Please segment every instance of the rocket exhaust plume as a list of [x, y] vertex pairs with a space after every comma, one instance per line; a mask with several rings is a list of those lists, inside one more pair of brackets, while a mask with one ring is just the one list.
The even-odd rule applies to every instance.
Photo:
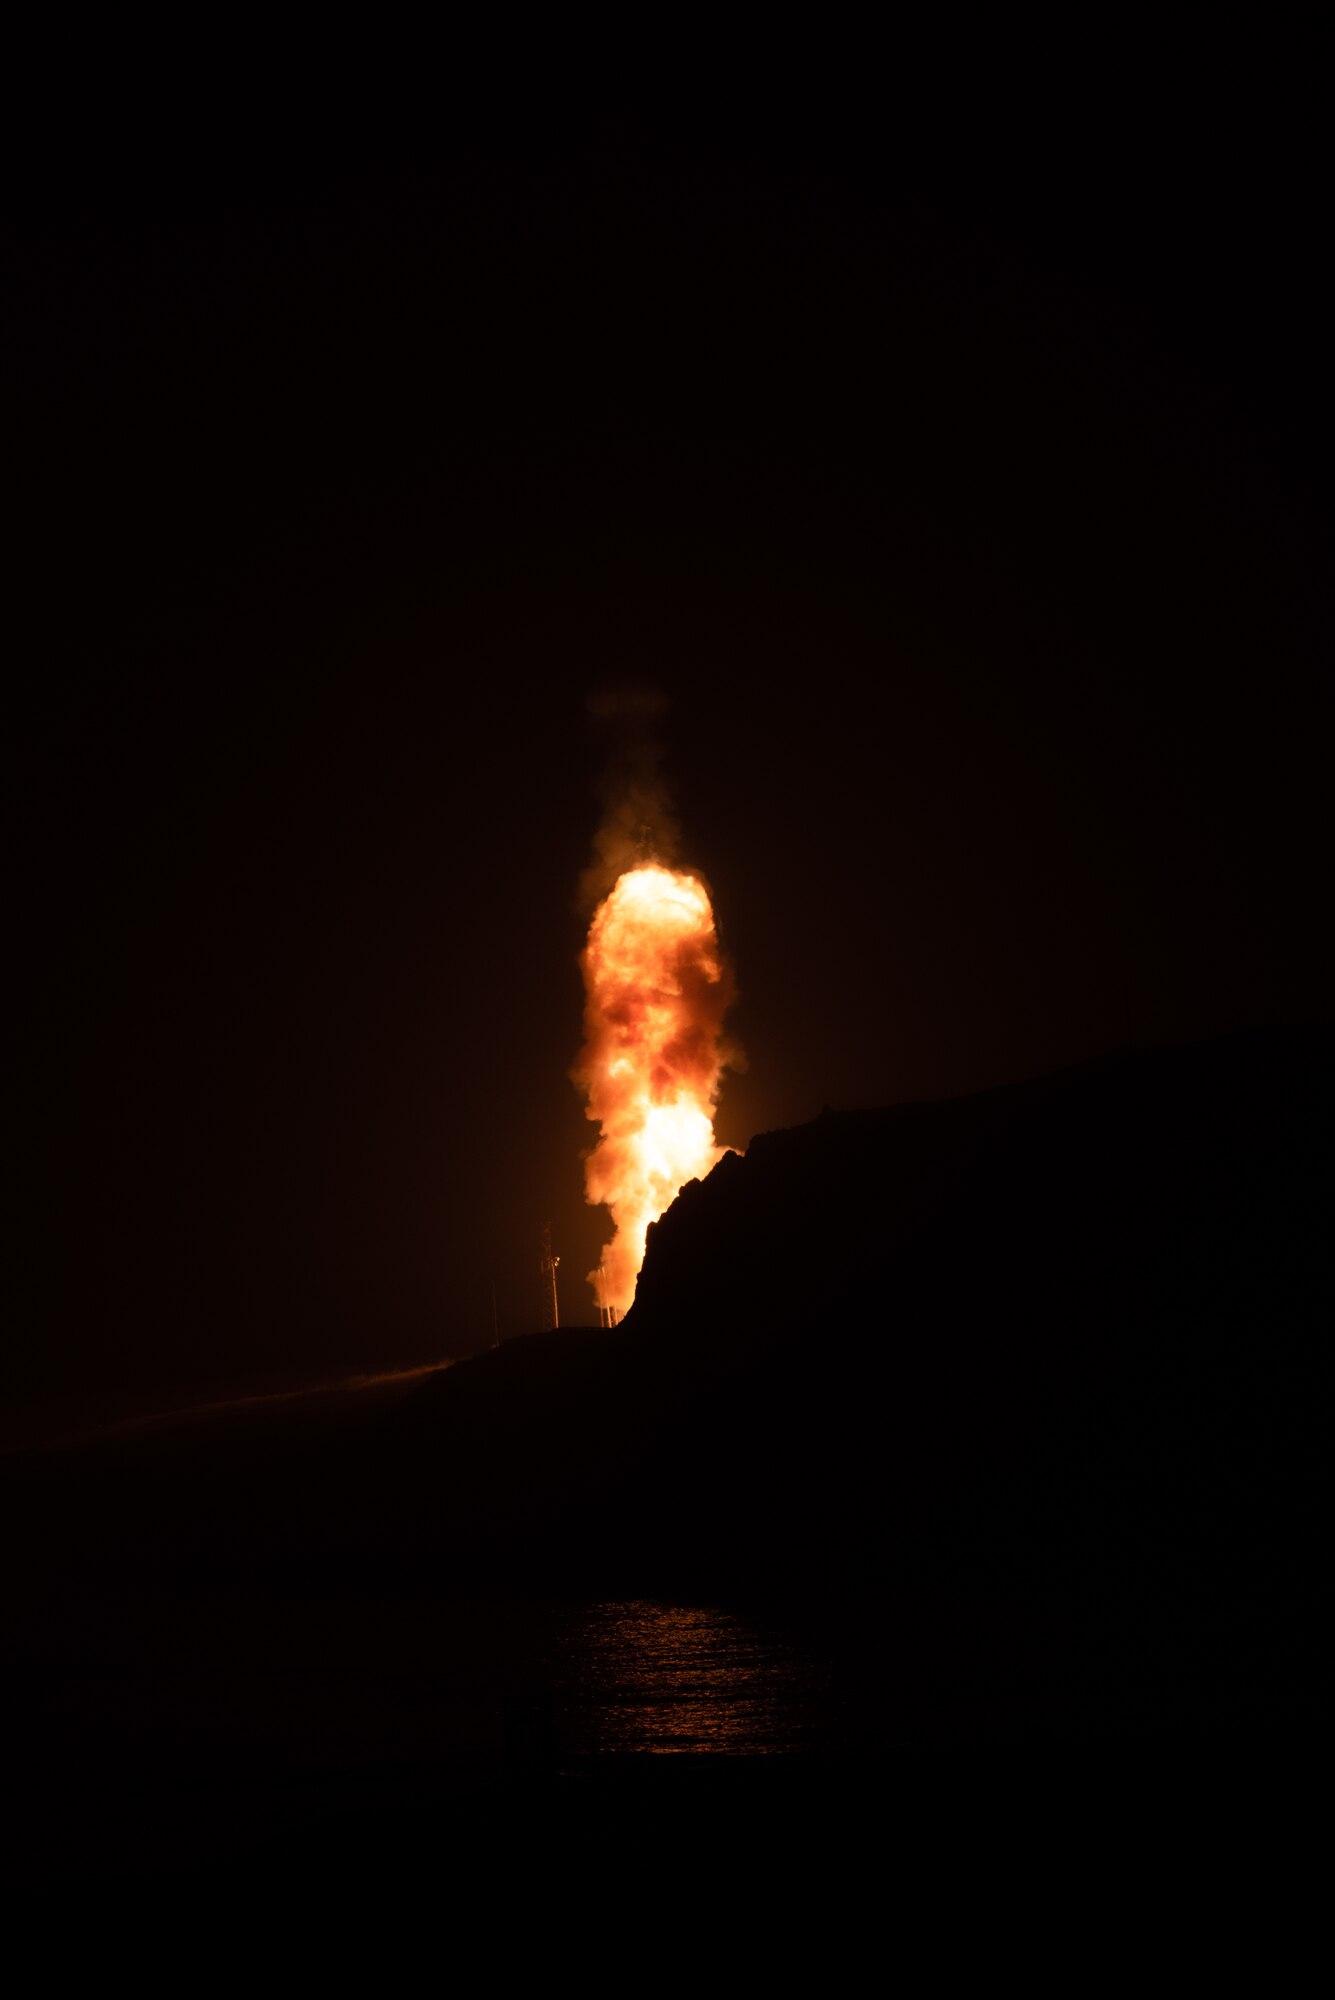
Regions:
[[689, 1180], [706, 1175], [727, 1149], [714, 1143], [713, 1114], [728, 1053], [721, 1040], [722, 1020], [733, 995], [730, 972], [721, 954], [709, 895], [697, 875], [648, 860], [623, 872], [595, 910], [581, 963], [586, 993], [584, 1048], [573, 1074], [587, 1098], [587, 1116], [600, 1127], [600, 1138], [585, 1162], [586, 1199], [610, 1208], [616, 1231], [596, 1271], [588, 1274], [601, 1303], [620, 1317], [632, 1303], [649, 1225], [662, 1214]]
[[706, 1175], [726, 1150], [714, 1140], [713, 1117], [724, 1068], [741, 1065], [740, 1053], [722, 1041], [722, 1022], [734, 995], [731, 973], [721, 951], [708, 891], [699, 876], [675, 866], [677, 829], [660, 775], [653, 727], [667, 704], [653, 690], [621, 688], [590, 701], [591, 714], [614, 727], [617, 737], [594, 866], [584, 880], [589, 902], [596, 902], [581, 963], [586, 996], [584, 1048], [571, 1075], [586, 1097], [586, 1114], [601, 1133], [585, 1162], [586, 1200], [609, 1207], [616, 1230], [597, 1270], [588, 1274], [600, 1306], [619, 1318], [632, 1304], [650, 1223], [662, 1215], [688, 1181]]

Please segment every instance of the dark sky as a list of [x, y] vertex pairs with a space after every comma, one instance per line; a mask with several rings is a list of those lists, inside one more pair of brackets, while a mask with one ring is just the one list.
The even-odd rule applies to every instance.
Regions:
[[7, 194], [17, 598], [9, 799], [22, 1310], [5, 1367], [20, 1389], [156, 1390], [242, 1376], [409, 1363], [486, 1339], [493, 1268], [507, 1331], [529, 1321], [538, 1223], [552, 1216], [567, 1318], [583, 1317], [600, 1222], [581, 1206], [582, 1111], [566, 1075], [580, 1042], [578, 881], [597, 821], [600, 744], [584, 712], [589, 690], [629, 676], [669, 694], [663, 747], [690, 858], [707, 873], [742, 995], [734, 1022], [751, 1067], [727, 1086], [719, 1129], [730, 1142], [840, 1106], [980, 1088], [1126, 1045], [1330, 1012], [1334, 992], [1328, 903], [1330, 414], [1321, 157], [1301, 118], [1263, 131], [1234, 111], [1183, 130], [1101, 132], [914, 151], [828, 103], [821, 115], [717, 132], [620, 122], [516, 142], [478, 122], [447, 143], [253, 142], [57, 132]]

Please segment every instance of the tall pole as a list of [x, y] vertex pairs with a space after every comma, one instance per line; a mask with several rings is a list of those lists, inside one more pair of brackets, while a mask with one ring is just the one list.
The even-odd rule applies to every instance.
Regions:
[[541, 1256], [540, 1260], [542, 1327], [545, 1332], [559, 1328], [559, 1313], [556, 1274], [559, 1258], [552, 1254], [550, 1223], [544, 1223], [541, 1232]]

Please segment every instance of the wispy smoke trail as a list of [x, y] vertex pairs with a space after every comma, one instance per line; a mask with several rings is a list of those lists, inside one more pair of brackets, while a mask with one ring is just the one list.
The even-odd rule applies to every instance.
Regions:
[[587, 909], [602, 899], [624, 872], [646, 861], [674, 864], [681, 849], [680, 830], [661, 771], [661, 739], [658, 726], [669, 704], [659, 691], [640, 685], [621, 685], [591, 694], [586, 705], [604, 740], [605, 752], [601, 790], [603, 811], [594, 842], [594, 860], [581, 879], [581, 899]]

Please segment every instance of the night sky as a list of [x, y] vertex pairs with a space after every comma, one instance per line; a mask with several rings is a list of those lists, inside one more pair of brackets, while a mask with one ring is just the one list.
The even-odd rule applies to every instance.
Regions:
[[48, 132], [5, 200], [17, 614], [8, 799], [20, 1297], [3, 1364], [16, 1395], [156, 1396], [239, 1380], [404, 1365], [486, 1344], [495, 1278], [502, 1333], [536, 1324], [538, 1226], [551, 1216], [567, 1320], [592, 1317], [583, 1278], [605, 1230], [582, 1202], [580, 1152], [593, 1136], [567, 1074], [580, 1045], [579, 886], [598, 819], [605, 744], [586, 710], [591, 692], [629, 680], [664, 691], [663, 758], [691, 862], [708, 878], [741, 995], [733, 1023], [750, 1065], [725, 1086], [718, 1131], [728, 1143], [838, 1107], [970, 1091], [1128, 1046], [1329, 1014], [1335, 997], [1328, 887], [1330, 415], [1322, 165], [1301, 114], [1262, 134], [1236, 104], [1190, 126], [1069, 128], [1044, 144], [906, 146], [830, 101], [820, 114], [717, 129], [617, 122], [512, 135], [477, 118], [452, 139], [264, 145], [248, 137]]

